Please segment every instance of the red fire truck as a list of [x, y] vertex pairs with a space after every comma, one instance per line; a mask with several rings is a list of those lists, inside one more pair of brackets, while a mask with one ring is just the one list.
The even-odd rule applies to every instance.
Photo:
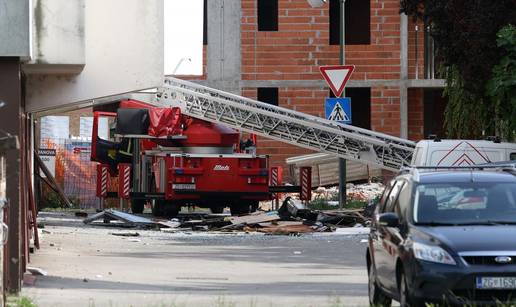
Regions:
[[248, 213], [256, 210], [260, 201], [270, 199], [268, 161], [268, 156], [258, 156], [241, 145], [239, 133], [231, 128], [183, 115], [179, 108], [155, 108], [148, 104], [134, 100], [124, 100], [119, 103], [117, 112], [94, 112], [92, 140], [91, 160], [99, 162], [97, 175], [97, 194], [100, 198], [109, 197], [108, 177], [120, 177], [118, 191], [113, 196], [130, 199], [133, 213], [142, 213], [146, 203], [152, 203], [153, 214], [157, 216], [176, 216], [182, 206], [192, 205], [209, 208], [215, 213], [221, 213], [224, 207], [230, 207], [232, 214]]

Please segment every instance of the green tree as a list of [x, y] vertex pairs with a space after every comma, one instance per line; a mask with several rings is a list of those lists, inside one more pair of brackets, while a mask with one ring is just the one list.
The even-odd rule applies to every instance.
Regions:
[[516, 133], [516, 26], [509, 25], [501, 29], [498, 34], [497, 45], [505, 52], [499, 64], [494, 66], [492, 79], [487, 83], [487, 94], [491, 97], [494, 107], [496, 113], [496, 117], [502, 120], [495, 122], [494, 130], [507, 139], [515, 139]]
[[508, 109], [506, 100], [493, 101], [493, 96], [487, 93], [487, 84], [493, 76], [493, 67], [499, 64], [505, 53], [497, 44], [497, 33], [505, 26], [511, 23], [516, 23], [516, 0], [400, 0], [402, 11], [430, 25], [430, 34], [434, 39], [437, 49], [438, 57], [443, 60], [441, 69], [447, 81], [445, 92], [449, 102], [445, 114], [445, 123], [449, 137], [468, 138], [476, 138], [484, 135], [495, 135], [498, 128], [496, 123], [505, 120], [502, 113], [496, 111]]

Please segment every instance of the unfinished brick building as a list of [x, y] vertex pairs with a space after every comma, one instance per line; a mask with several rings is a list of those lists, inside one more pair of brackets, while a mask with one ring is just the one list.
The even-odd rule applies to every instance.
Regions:
[[[339, 64], [339, 0], [331, 0], [319, 8], [312, 8], [306, 0], [205, 0], [205, 74], [200, 78], [193, 78], [214, 87], [239, 93], [251, 98], [323, 117], [324, 98], [330, 96], [330, 91], [319, 72], [319, 66]], [[346, 44], [345, 49], [346, 64], [353, 64], [357, 67], [346, 89], [346, 96], [352, 98], [353, 125], [413, 140], [418, 140], [429, 134], [442, 134], [442, 115], [445, 102], [441, 97], [444, 80], [436, 78], [436, 65], [434, 59], [434, 47], [424, 25], [400, 13], [400, 0], [346, 0], [345, 29]], [[271, 155], [273, 165], [283, 164], [287, 157], [308, 153], [307, 150], [270, 140], [259, 139], [259, 153]]]

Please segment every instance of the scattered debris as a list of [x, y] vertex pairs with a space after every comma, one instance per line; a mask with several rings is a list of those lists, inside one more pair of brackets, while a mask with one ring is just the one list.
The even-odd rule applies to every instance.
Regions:
[[276, 221], [280, 219], [280, 217], [277, 212], [273, 211], [269, 212], [258, 212], [243, 216], [240, 216], [230, 217], [229, 220], [233, 225], [248, 224], [246, 225], [252, 224], [256, 224], [265, 222]]
[[83, 278], [83, 282], [88, 282], [89, 280], [87, 278]]
[[303, 253], [300, 251], [294, 251], [293, 253], [296, 255], [300, 255]]
[[118, 232], [116, 233], [110, 233], [115, 236], [132, 237], [137, 237], [141, 235], [137, 232]]
[[344, 227], [351, 227], [357, 224], [357, 223], [362, 224], [366, 224], [368, 221], [368, 219], [362, 215], [363, 211], [362, 209], [345, 209], [341, 210], [336, 210], [319, 212], [316, 220], [322, 223], [328, 225]]
[[84, 211], [76, 211], [75, 214], [76, 217], [87, 217], [88, 215], [88, 213]]
[[[170, 220], [150, 219], [111, 209], [102, 211], [84, 219], [84, 223], [94, 225], [141, 228], [153, 228], [172, 233], [181, 232], [187, 234], [191, 231], [205, 231], [225, 233], [238, 232], [257, 232], [272, 235], [295, 235], [318, 232], [332, 232], [336, 231], [340, 233], [358, 234], [367, 233], [368, 229], [363, 226], [369, 226], [371, 214], [375, 210], [373, 201], [364, 209], [316, 210], [309, 208], [300, 201], [288, 196], [277, 211], [260, 211], [242, 216], [212, 215], [205, 213], [182, 213], [176, 218]], [[123, 231], [110, 233], [115, 236], [128, 237], [137, 237], [141, 235], [137, 232]], [[358, 228], [357, 226], [363, 228], [359, 230], [343, 231], [340, 229]], [[130, 242], [142, 242], [138, 239], [129, 239]]]
[[295, 218], [300, 218], [315, 221], [317, 217], [317, 212], [313, 210], [308, 209], [301, 201], [293, 199], [292, 197], [287, 197], [278, 211], [279, 215], [284, 219]]
[[141, 242], [141, 240], [139, 239], [130, 239], [127, 241], [132, 242]]
[[35, 267], [31, 267], [29, 266], [25, 269], [27, 269], [27, 271], [33, 275], [40, 276], [46, 276], [47, 274], [47, 272], [40, 268]]
[[174, 218], [169, 221], [159, 221], [156, 223], [160, 226], [171, 228], [177, 228], [181, 226], [181, 222], [176, 218]]
[[147, 228], [156, 226], [156, 222], [146, 218], [123, 212], [111, 209], [107, 209], [90, 217], [83, 220], [84, 224], [100, 224], [98, 223], [93, 223], [101, 219], [104, 226], [109, 225], [121, 227], [138, 227]]

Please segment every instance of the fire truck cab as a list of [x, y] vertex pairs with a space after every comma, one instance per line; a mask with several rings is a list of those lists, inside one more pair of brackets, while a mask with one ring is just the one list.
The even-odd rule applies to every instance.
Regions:
[[[230, 207], [232, 214], [243, 214], [257, 210], [259, 201], [270, 199], [269, 185], [268, 157], [246, 152], [240, 148], [240, 135], [237, 131], [218, 124], [189, 117], [182, 114], [180, 108], [156, 108], [142, 102], [133, 100], [120, 101], [117, 112], [94, 112], [91, 160], [98, 162], [107, 169], [111, 177], [123, 176], [119, 172], [121, 164], [131, 168], [127, 187], [133, 213], [142, 213], [146, 203], [152, 204], [153, 215], [171, 217], [177, 215], [182, 206], [194, 206], [210, 208], [213, 213], [221, 213], [225, 207]], [[119, 180], [119, 185], [125, 182]]]

